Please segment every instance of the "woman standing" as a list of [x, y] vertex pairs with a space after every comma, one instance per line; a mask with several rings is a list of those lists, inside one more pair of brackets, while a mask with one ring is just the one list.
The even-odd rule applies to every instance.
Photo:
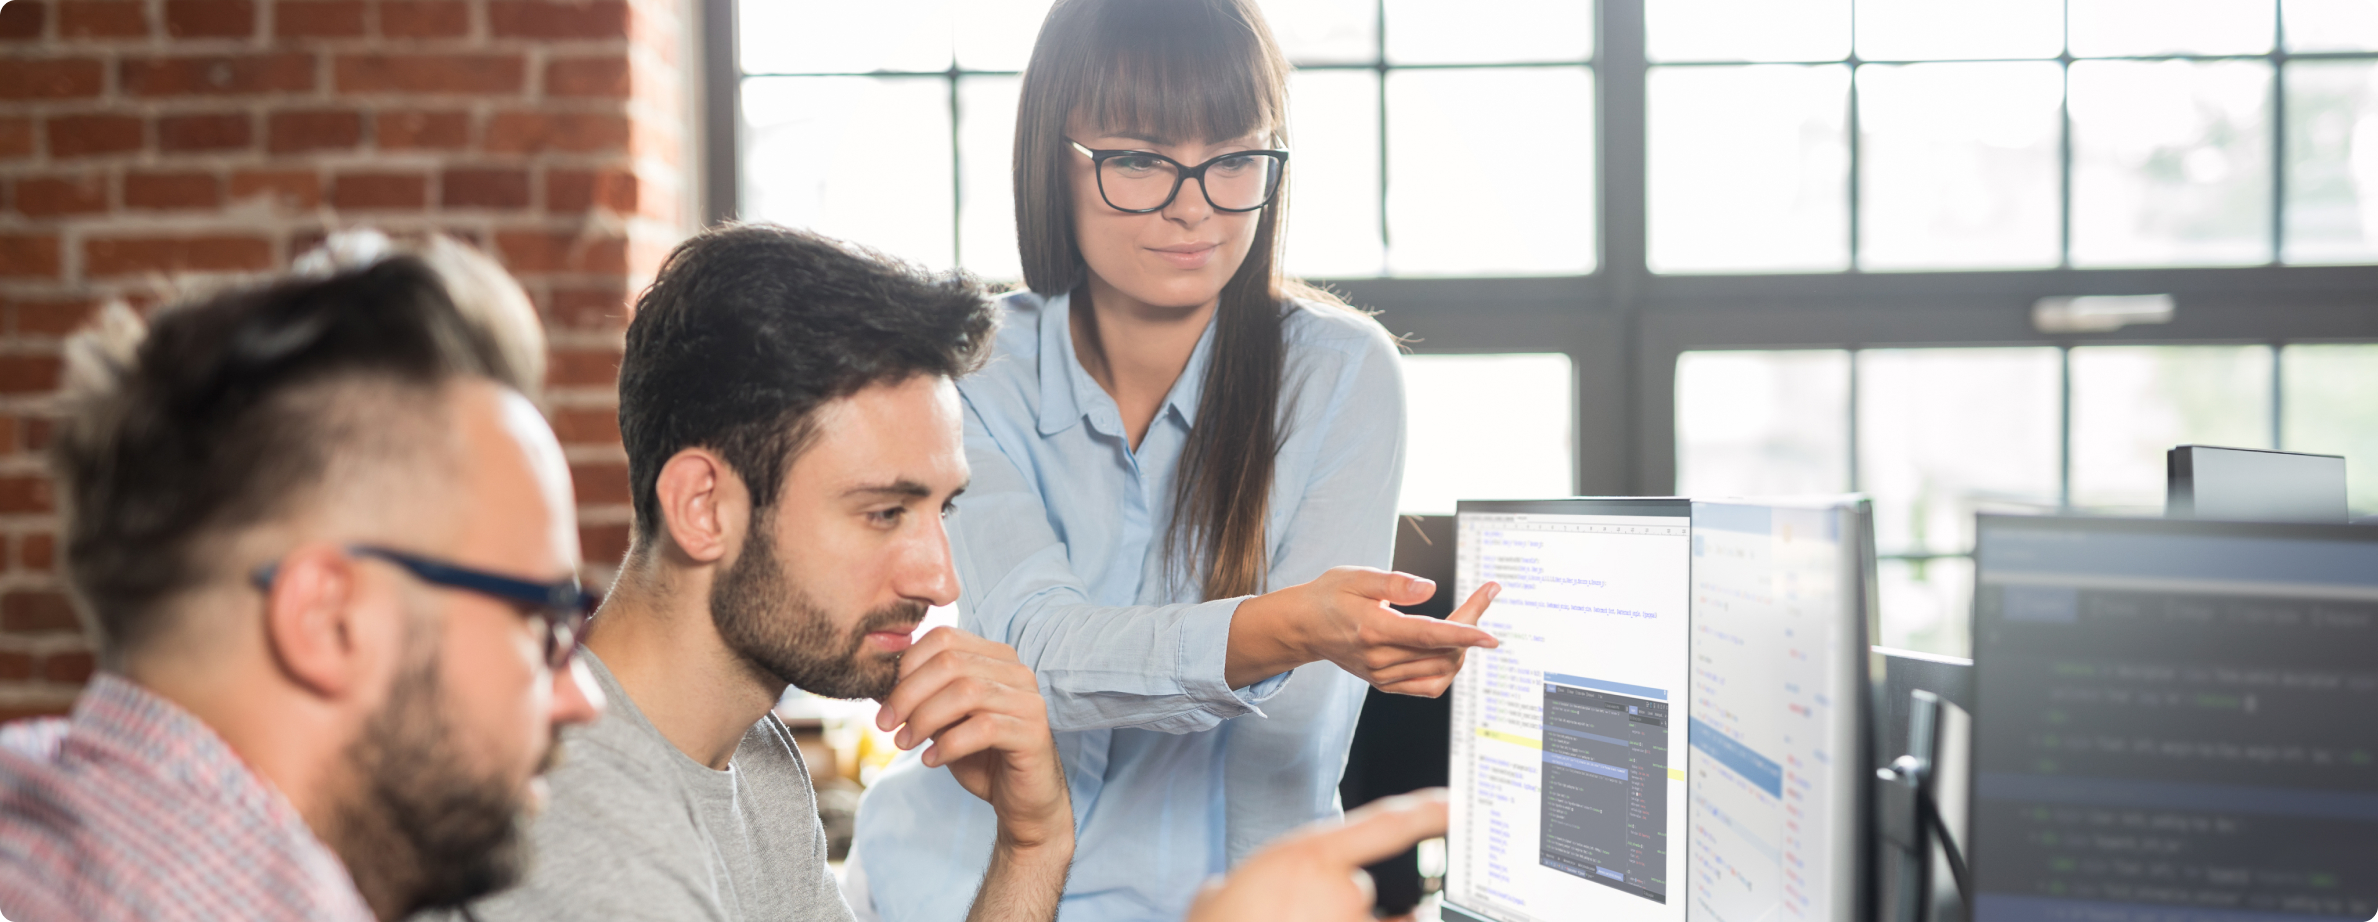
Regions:
[[[1060, 0], [1048, 15], [1023, 78], [1014, 161], [1019, 230], [1028, 291], [1009, 296], [993, 360], [962, 383], [973, 482], [951, 523], [965, 629], [1014, 645], [1044, 684], [1081, 834], [1062, 912], [1069, 922], [1180, 918], [1201, 882], [1285, 830], [1337, 812], [1336, 790], [1367, 682], [1394, 693], [1442, 694], [1467, 647], [1496, 643], [1473, 625], [1497, 587], [1484, 587], [1448, 622], [1398, 615], [1386, 607], [1429, 598], [1428, 581], [1374, 569], [1390, 562], [1401, 471], [1404, 409], [1397, 348], [1378, 323], [1280, 274], [1287, 67], [1251, 0]], [[859, 813], [852, 894], [886, 920], [958, 920], [990, 851], [992, 818], [943, 771], [904, 757], [870, 789]]]

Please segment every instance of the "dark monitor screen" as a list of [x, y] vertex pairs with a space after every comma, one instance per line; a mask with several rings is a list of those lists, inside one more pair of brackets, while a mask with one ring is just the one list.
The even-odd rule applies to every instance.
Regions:
[[2378, 912], [2378, 532], [2345, 526], [1983, 516], [1978, 530], [1975, 620], [1975, 713], [1972, 865], [1976, 922], [2296, 922], [2316, 918], [2366, 920]]

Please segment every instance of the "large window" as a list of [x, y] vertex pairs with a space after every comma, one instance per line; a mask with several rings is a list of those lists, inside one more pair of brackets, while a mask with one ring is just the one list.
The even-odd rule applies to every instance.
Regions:
[[[1591, 4], [1518, 0], [1457, 4], [1412, 0], [1274, 0], [1261, 6], [1296, 70], [1292, 78], [1290, 272], [1313, 277], [1583, 274], [1595, 265], [1594, 25]], [[744, 217], [815, 227], [933, 265], [961, 265], [995, 280], [1018, 277], [1010, 170], [1018, 83], [1047, 0], [852, 2], [848, 0], [742, 0], [738, 7], [741, 117], [740, 212]]]
[[[1439, 511], [1453, 496], [1573, 490], [1587, 495], [1860, 490], [1874, 494], [1885, 543], [1885, 639], [1943, 652], [1964, 650], [1972, 512], [1985, 508], [2153, 510], [2161, 497], [2161, 451], [2183, 440], [2348, 454], [2357, 510], [2378, 513], [2378, 318], [2378, 0], [1258, 0], [1292, 61], [1288, 268], [1345, 293], [1413, 345], [1409, 511]], [[710, 211], [817, 227], [918, 261], [1015, 278], [1009, 155], [1018, 78], [1048, 0], [708, 0], [712, 138], [740, 138], [710, 160]], [[2043, 332], [2031, 319], [2042, 297], [2170, 294], [2172, 321], [2102, 333]]]

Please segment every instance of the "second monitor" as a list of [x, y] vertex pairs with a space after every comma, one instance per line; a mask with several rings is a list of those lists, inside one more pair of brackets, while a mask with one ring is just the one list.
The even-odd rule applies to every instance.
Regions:
[[1860, 810], [1870, 768], [1864, 749], [1863, 515], [1851, 504], [1788, 505], [1696, 504], [1680, 498], [1462, 502], [1457, 523], [1456, 598], [1493, 579], [1505, 588], [1481, 623], [1504, 642], [1497, 650], [1475, 652], [1454, 685], [1450, 768], [1453, 798], [1444, 916], [1455, 921], [1530, 922], [1587, 918], [1617, 922], [1738, 922], [1857, 919], [1863, 895]]

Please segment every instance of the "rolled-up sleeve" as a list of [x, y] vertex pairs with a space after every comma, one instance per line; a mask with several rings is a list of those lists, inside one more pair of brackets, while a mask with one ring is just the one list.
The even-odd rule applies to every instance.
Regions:
[[1234, 691], [1224, 678], [1230, 622], [1242, 598], [1169, 605], [1115, 606], [1093, 604], [1084, 583], [1071, 569], [1066, 545], [1053, 528], [1040, 493], [1003, 450], [970, 403], [966, 412], [966, 450], [974, 478], [949, 524], [962, 584], [960, 608], [967, 629], [1015, 647], [1022, 661], [1035, 670], [1050, 707], [1052, 728], [1061, 731], [1135, 727], [1179, 734], [1209, 729], [1230, 718], [1253, 713], [1288, 682], [1285, 673]]

